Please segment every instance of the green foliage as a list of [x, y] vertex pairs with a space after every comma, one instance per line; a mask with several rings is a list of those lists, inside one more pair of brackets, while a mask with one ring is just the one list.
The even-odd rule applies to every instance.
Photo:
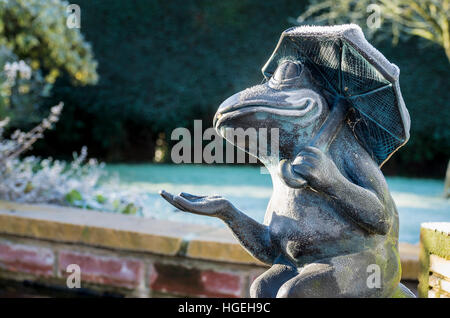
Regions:
[[46, 81], [52, 84], [63, 70], [69, 74], [74, 83], [85, 84], [91, 84], [96, 82], [98, 78], [96, 71], [97, 64], [93, 58], [91, 46], [86, 42], [78, 29], [69, 29], [66, 25], [67, 12], [66, 12], [67, 2], [58, 0], [0, 0], [0, 46], [4, 46], [10, 49], [21, 59], [30, 59], [31, 66], [35, 69], [42, 68], [47, 70]]
[[103, 195], [100, 194], [95, 197], [95, 198], [98, 203], [102, 204], [106, 202], [107, 201], [107, 197], [106, 199]]
[[132, 203], [130, 203], [126, 205], [121, 212], [123, 214], [134, 215], [138, 213], [138, 207], [137, 207]]
[[[12, 126], [26, 129], [40, 120], [46, 110], [42, 109], [43, 98], [49, 96], [54, 82], [60, 75], [65, 74], [70, 80], [72, 85], [94, 84], [98, 81], [97, 63], [94, 59], [91, 47], [84, 39], [79, 29], [69, 29], [66, 25], [67, 14], [66, 9], [68, 2], [57, 0], [0, 0], [0, 119], [8, 116], [11, 120]], [[13, 77], [15, 71], [8, 75], [7, 66], [15, 63], [20, 63], [31, 69], [31, 76], [24, 78], [18, 75]]]
[[[122, 1], [78, 0], [81, 10], [81, 25], [83, 33], [93, 45], [98, 62], [100, 79], [96, 87], [73, 87], [67, 78], [58, 79], [53, 91], [55, 101], [64, 100], [65, 110], [59, 125], [46, 136], [46, 144], [35, 145], [36, 153], [61, 157], [62, 151], [68, 159], [73, 149], [88, 143], [91, 155], [110, 161], [151, 161], [155, 153], [156, 141], [161, 133], [165, 133], [169, 148], [171, 132], [176, 127], [192, 128], [194, 119], [202, 119], [204, 128], [210, 123], [219, 104], [230, 95], [251, 85], [260, 83], [263, 77], [260, 70], [272, 52], [283, 30], [292, 26], [288, 18], [303, 12], [309, 1], [287, 0], [274, 2], [249, 0], [212, 1], [204, 0], [171, 1], [155, 0]], [[443, 175], [450, 153], [448, 92], [449, 64], [442, 50], [437, 47], [422, 48], [412, 39], [392, 48], [390, 39], [376, 44], [377, 48], [401, 69], [401, 88], [412, 119], [411, 139], [405, 148], [396, 153], [383, 169], [392, 173], [428, 174]]]
[[83, 198], [80, 192], [76, 190], [72, 190], [66, 194], [65, 198], [68, 203], [72, 205], [73, 205], [78, 201], [82, 201], [83, 199]]

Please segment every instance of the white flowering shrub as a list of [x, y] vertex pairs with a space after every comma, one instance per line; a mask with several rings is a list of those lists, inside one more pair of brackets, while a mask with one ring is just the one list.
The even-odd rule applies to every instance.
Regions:
[[[50, 115], [42, 120], [41, 104], [43, 96], [48, 96], [56, 78], [65, 73], [74, 83], [83, 85], [96, 83], [98, 79], [97, 68], [90, 45], [85, 41], [79, 30], [71, 30], [66, 27], [67, 8], [68, 2], [57, 0], [0, 0], [0, 199], [28, 203], [50, 203], [134, 214], [141, 210], [137, 204], [139, 198], [124, 192], [114, 182], [102, 183], [107, 177], [103, 166], [94, 159], [87, 160], [87, 149], [83, 148], [79, 155], [75, 154], [72, 162], [38, 158], [33, 156], [21, 157], [37, 140], [43, 137], [44, 131], [51, 128], [58, 120], [63, 108], [62, 103], [51, 108]], [[9, 139], [3, 137], [4, 129], [11, 119], [14, 127], [22, 127], [41, 122], [28, 132], [16, 130]]]
[[[97, 79], [96, 64], [92, 57], [89, 45], [84, 42], [79, 31], [69, 31], [65, 26], [65, 15], [43, 14], [54, 11], [54, 5], [60, 12], [65, 12], [66, 2], [55, 0], [51, 3], [43, 0], [24, 1], [20, 0], [8, 1], [0, 0], [0, 66], [0, 199], [25, 203], [49, 203], [131, 214], [141, 213], [138, 196], [130, 194], [120, 188], [118, 181], [108, 180], [103, 164], [99, 163], [94, 159], [87, 160], [87, 149], [83, 148], [80, 154], [75, 154], [72, 163], [51, 159], [42, 159], [32, 156], [20, 158], [38, 139], [43, 138], [44, 131], [51, 128], [58, 120], [63, 108], [62, 102], [51, 108], [50, 115], [41, 121], [40, 109], [41, 97], [47, 96], [56, 77], [59, 77], [59, 68], [65, 68], [69, 75], [82, 84], [95, 83]], [[23, 123], [40, 123], [28, 132], [16, 130], [9, 139], [3, 137], [4, 129], [12, 118], [16, 127]], [[52, 70], [44, 77], [39, 64], [42, 59]], [[41, 39], [51, 36], [51, 45], [39, 45], [40, 41], [30, 39]], [[29, 52], [31, 48], [39, 51], [42, 55], [31, 58]], [[55, 52], [60, 52], [59, 56], [63, 56], [62, 60], [55, 59]], [[72, 50], [64, 49], [71, 43]], [[31, 47], [22, 44], [33, 42]], [[35, 15], [40, 16], [36, 25]], [[69, 58], [71, 63], [65, 62]]]
[[52, 128], [53, 124], [57, 122], [64, 105], [61, 103], [51, 108], [51, 114], [34, 128], [26, 133], [18, 130], [8, 139], [3, 138], [4, 129], [8, 123], [8, 117], [0, 122], [0, 199], [25, 203], [48, 203], [75, 206], [87, 209], [93, 209], [130, 214], [141, 213], [140, 198], [119, 188], [118, 182], [113, 180], [106, 182], [107, 178], [103, 163], [99, 163], [94, 159], [87, 160], [87, 150], [85, 146], [79, 155], [75, 154], [72, 162], [68, 162], [50, 159], [42, 159], [32, 156], [19, 159], [19, 155], [30, 148], [38, 139], [42, 138], [45, 130]]
[[51, 89], [52, 85], [46, 82], [40, 69], [33, 70], [32, 67], [23, 60], [19, 60], [17, 56], [9, 49], [4, 46], [0, 45], [0, 118], [6, 117], [10, 117], [15, 126], [27, 126], [38, 123], [42, 117], [42, 112], [40, 106], [42, 103], [42, 97], [48, 96]]
[[15, 82], [18, 75], [19, 73], [20, 78], [29, 80], [31, 77], [31, 67], [26, 64], [23, 60], [18, 61], [20, 62], [15, 61], [11, 63], [10, 62], [6, 62], [4, 66], [4, 70], [6, 74], [7, 78], [7, 82], [9, 86], [13, 86]]

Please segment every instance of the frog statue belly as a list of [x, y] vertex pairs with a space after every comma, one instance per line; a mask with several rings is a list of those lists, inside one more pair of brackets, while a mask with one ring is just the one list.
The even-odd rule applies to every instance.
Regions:
[[343, 217], [332, 203], [326, 205], [322, 197], [310, 190], [306, 189], [297, 191], [294, 201], [295, 207], [289, 205], [293, 202], [284, 201], [285, 195], [274, 196], [269, 204], [266, 219], [273, 244], [279, 249], [280, 255], [299, 267], [314, 261], [334, 256], [363, 251], [370, 238], [356, 225], [350, 220]]
[[[214, 127], [225, 139], [256, 157], [266, 166], [272, 178], [273, 192], [262, 224], [249, 217], [221, 196], [198, 196], [186, 193], [174, 195], [161, 190], [161, 195], [170, 203], [182, 211], [220, 218], [226, 223], [242, 246], [253, 256], [271, 267], [253, 282], [250, 291], [251, 297], [414, 297], [400, 282], [401, 271], [398, 250], [398, 215], [380, 167], [408, 138], [409, 119], [398, 85], [398, 69], [366, 42], [359, 27], [351, 25], [329, 27], [299, 27], [285, 31], [274, 53], [262, 71], [269, 81], [235, 94], [221, 104], [214, 118]], [[396, 118], [385, 117], [383, 130], [378, 130], [377, 112], [372, 102], [381, 93], [385, 94], [386, 103], [382, 111], [387, 114], [389, 105], [397, 109]], [[263, 140], [239, 138], [232, 134], [238, 127], [243, 133], [249, 129], [276, 128], [267, 130], [267, 139], [279, 141], [266, 146]], [[359, 74], [347, 64], [347, 55], [351, 55], [351, 63], [372, 63], [371, 73]], [[318, 42], [321, 49], [314, 49]], [[333, 63], [333, 56], [339, 60]]]

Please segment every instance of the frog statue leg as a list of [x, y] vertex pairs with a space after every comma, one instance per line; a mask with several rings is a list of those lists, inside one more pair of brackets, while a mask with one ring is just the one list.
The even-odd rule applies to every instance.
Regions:
[[383, 297], [412, 298], [416, 297], [406, 287], [399, 283], [400, 277], [397, 271], [386, 271], [387, 266], [383, 266], [389, 259], [399, 259], [393, 255], [395, 251], [385, 252], [383, 257], [382, 251], [377, 250], [372, 252], [368, 251], [326, 259], [297, 268], [279, 257], [271, 268], [255, 279], [250, 288], [250, 296], [254, 298], [271, 298], [275, 297], [282, 298], [325, 297]]
[[383, 251], [377, 248], [376, 250], [344, 255], [318, 261], [304, 266], [298, 269], [298, 274], [294, 277], [282, 284], [277, 293], [276, 297], [283, 298], [322, 297], [392, 297], [397, 290], [400, 279], [400, 272], [388, 269], [397, 267], [388, 266], [387, 262], [397, 259], [391, 255], [395, 251]]
[[271, 266], [271, 268], [256, 278], [253, 282], [250, 288], [250, 297], [255, 298], [276, 298], [278, 291], [283, 284], [298, 275], [297, 268], [289, 264], [280, 258], [275, 261], [275, 264]]

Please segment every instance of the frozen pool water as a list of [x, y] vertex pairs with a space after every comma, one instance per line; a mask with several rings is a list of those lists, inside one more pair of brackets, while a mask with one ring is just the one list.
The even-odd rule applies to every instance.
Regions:
[[[201, 224], [207, 224], [218, 227], [225, 227], [221, 220], [181, 212], [170, 205], [158, 195], [158, 191], [162, 189], [176, 194], [182, 191], [200, 195], [208, 195], [217, 194], [226, 197], [237, 207], [261, 223], [272, 191], [270, 175], [260, 173], [260, 168], [256, 167], [223, 165], [224, 166], [196, 165], [154, 165], [150, 164], [136, 165], [109, 165], [107, 169], [111, 172], [119, 175], [122, 187], [134, 193], [142, 194], [144, 201], [144, 215], [150, 217]], [[388, 177], [387, 181], [392, 195], [399, 211], [400, 223], [400, 242], [418, 243], [419, 239], [420, 226], [421, 222], [450, 222], [450, 201], [442, 197], [444, 184], [444, 180], [418, 179], [395, 177]]]

